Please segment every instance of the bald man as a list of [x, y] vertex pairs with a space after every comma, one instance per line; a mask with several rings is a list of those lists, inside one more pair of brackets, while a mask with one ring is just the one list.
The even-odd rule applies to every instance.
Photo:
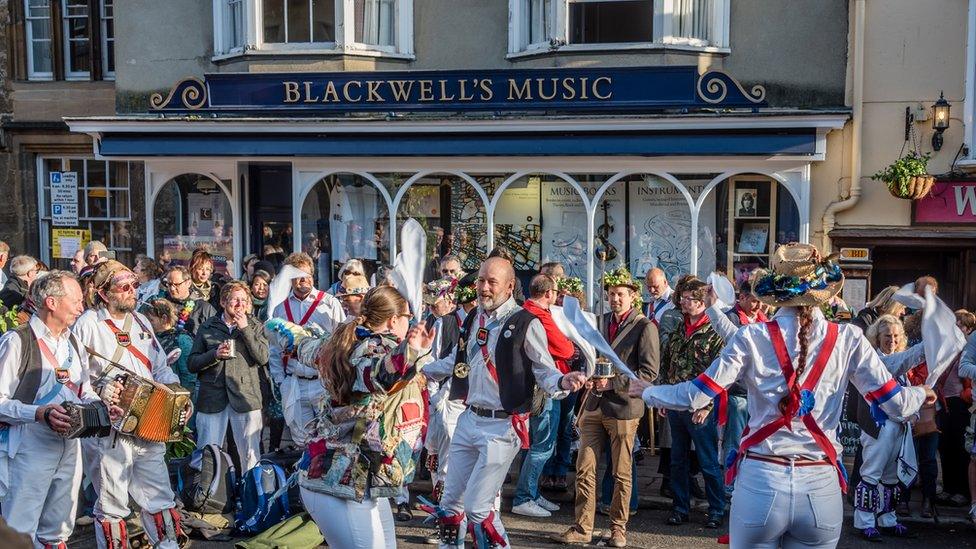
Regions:
[[448, 471], [440, 506], [435, 510], [438, 520], [441, 549], [464, 547], [465, 532], [470, 532], [476, 548], [483, 549], [510, 546], [500, 517], [492, 509], [495, 498], [518, 451], [529, 446], [527, 422], [536, 385], [557, 400], [581, 388], [587, 377], [581, 372], [561, 373], [552, 360], [543, 323], [531, 313], [517, 305], [513, 296], [516, 276], [511, 264], [500, 256], [484, 261], [476, 282], [478, 306], [468, 314], [462, 326], [458, 344], [450, 355], [425, 367], [424, 374], [433, 379], [451, 378], [450, 399], [463, 401], [467, 407], [460, 417], [449, 449], [451, 465]]
[[662, 317], [667, 310], [675, 308], [671, 298], [674, 290], [670, 287], [665, 274], [663, 270], [659, 268], [652, 268], [647, 273], [645, 278], [646, 286], [651, 298], [644, 312], [646, 317], [650, 319], [658, 327]]

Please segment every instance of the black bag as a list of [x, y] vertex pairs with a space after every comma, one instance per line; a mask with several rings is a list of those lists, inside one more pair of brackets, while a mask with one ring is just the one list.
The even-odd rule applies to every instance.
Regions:
[[219, 447], [211, 444], [197, 450], [183, 463], [178, 472], [177, 485], [177, 493], [187, 510], [203, 513], [221, 514], [234, 512], [236, 508], [236, 489], [238, 481], [235, 468], [229, 455]]

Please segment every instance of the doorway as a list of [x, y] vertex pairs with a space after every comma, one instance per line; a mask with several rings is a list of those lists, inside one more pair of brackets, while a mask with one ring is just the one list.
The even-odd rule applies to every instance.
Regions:
[[244, 194], [246, 198], [246, 218], [248, 225], [248, 251], [273, 264], [276, 271], [280, 271], [281, 265], [285, 257], [294, 251], [294, 240], [292, 210], [292, 169], [290, 163], [250, 163], [247, 167], [246, 190]]

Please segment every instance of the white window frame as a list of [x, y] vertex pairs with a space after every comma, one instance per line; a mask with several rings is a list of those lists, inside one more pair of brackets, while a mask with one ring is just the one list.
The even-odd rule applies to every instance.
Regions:
[[[83, 161], [83, 168], [78, 178], [79, 228], [91, 228], [91, 222], [108, 222], [110, 239], [106, 244], [112, 249], [128, 252], [137, 251], [132, 240], [126, 248], [115, 245], [115, 230], [114, 223], [122, 221], [131, 224], [133, 219], [131, 174], [131, 161], [118, 161], [100, 160], [90, 156], [78, 155], [58, 155], [37, 155], [36, 160], [38, 217], [40, 257], [45, 263], [51, 264], [51, 254], [52, 246], [51, 239], [52, 219], [50, 206], [47, 201], [46, 189], [50, 186], [45, 170], [45, 162], [49, 160], [60, 160], [63, 170], [65, 165], [72, 161]], [[82, 202], [87, 200], [88, 180], [88, 165], [93, 162], [104, 163], [106, 182], [104, 187], [96, 187], [106, 189], [106, 211], [109, 215], [98, 217], [87, 216], [87, 204]], [[128, 216], [112, 216], [112, 191], [126, 191], [126, 196]], [[109, 178], [111, 172], [110, 163], [123, 163], [130, 165], [126, 172], [126, 179], [123, 186], [117, 182], [113, 185]]]
[[[109, 50], [108, 45], [110, 41], [113, 46], [112, 50], [113, 54], [115, 41], [114, 32], [114, 0], [100, 0], [99, 7], [100, 40], [101, 44], [100, 53], [102, 61], [102, 75], [104, 80], [115, 80], [116, 72], [108, 70], [109, 64]], [[113, 23], [113, 35], [111, 39], [108, 38], [108, 27], [107, 23], [110, 19]], [[107, 16], [106, 3], [109, 2], [112, 4], [112, 14]], [[112, 59], [113, 65], [115, 60]]]
[[[29, 80], [44, 81], [54, 80], [54, 48], [53, 33], [59, 31], [54, 26], [50, 3], [48, 3], [47, 13], [47, 17], [31, 17], [31, 13], [30, 0], [22, 0], [24, 8], [25, 20], [25, 36], [28, 77]], [[50, 31], [50, 35], [47, 41], [49, 44], [51, 71], [36, 71], [34, 67], [34, 51], [33, 26], [32, 21], [47, 19]]]
[[354, 0], [336, 0], [336, 42], [272, 43], [266, 43], [263, 39], [263, 6], [261, 0], [244, 0], [245, 43], [241, 46], [228, 49], [224, 47], [226, 33], [233, 32], [229, 27], [227, 0], [213, 0], [214, 28], [214, 49], [213, 62], [246, 55], [356, 55], [372, 57], [387, 57], [414, 60], [413, 17], [413, 0], [396, 0], [394, 15], [394, 28], [395, 44], [391, 46], [366, 44], [355, 41]]
[[[89, 45], [90, 66], [88, 71], [73, 71], [69, 70], [71, 59], [70, 50], [72, 42], [80, 42], [83, 40], [72, 40], [70, 37], [70, 20], [80, 18], [76, 16], [69, 16], [68, 11], [68, 4], [66, 0], [61, 1], [61, 11], [62, 23], [60, 31], [62, 35], [63, 60], [65, 80], [90, 80], [91, 76], [91, 65], [94, 61], [94, 48], [92, 48], [92, 39], [91, 16], [90, 12], [85, 15], [86, 23], [88, 26], [88, 35], [85, 40]], [[86, 1], [86, 10], [90, 11], [91, 7], [90, 3]], [[99, 2], [99, 8], [101, 12], [101, 2]]]
[[521, 41], [524, 25], [531, 24], [525, 11], [523, 0], [509, 0], [509, 59], [555, 52], [610, 51], [667, 49], [711, 53], [729, 53], [730, 0], [712, 0], [711, 9], [711, 42], [675, 36], [672, 29], [676, 26], [674, 12], [676, 0], [653, 0], [653, 40], [649, 42], [601, 43], [597, 44], [569, 44], [569, 4], [579, 2], [595, 2], [612, 0], [552, 0], [549, 29], [551, 33], [546, 43], [537, 43], [523, 46]]

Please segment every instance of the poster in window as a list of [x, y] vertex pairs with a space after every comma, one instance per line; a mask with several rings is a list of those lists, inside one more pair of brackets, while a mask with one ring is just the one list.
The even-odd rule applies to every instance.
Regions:
[[[586, 211], [578, 191], [571, 185], [561, 180], [542, 182], [542, 262], [558, 261], [563, 264], [566, 275], [585, 279], [588, 246], [587, 241]], [[623, 183], [610, 187], [604, 194], [596, 214], [595, 223], [597, 245], [605, 245], [608, 251], [607, 269], [623, 264], [627, 232]], [[586, 190], [592, 196], [597, 189], [591, 188]]]
[[494, 220], [495, 226], [496, 244], [507, 247], [513, 255], [516, 270], [537, 270], [539, 265], [541, 237], [540, 212], [540, 193], [541, 181], [539, 177], [529, 177], [518, 180], [504, 190], [496, 207]]
[[735, 199], [736, 217], [754, 217], [758, 216], [757, 203], [758, 205], [758, 191], [754, 189], [736, 189], [735, 194]]
[[[630, 203], [629, 212], [633, 234], [627, 235], [630, 243], [631, 270], [635, 276], [644, 277], [651, 268], [661, 268], [672, 283], [680, 276], [690, 272], [692, 237], [690, 206], [683, 194], [671, 183], [655, 176], [646, 176], [643, 181], [630, 181], [629, 186]], [[698, 230], [698, 273], [709, 273], [715, 270], [716, 247], [715, 230], [715, 202], [714, 193], [710, 193], [705, 199], [700, 210]], [[699, 196], [709, 180], [690, 180], [684, 182], [692, 196]]]
[[769, 223], [744, 223], [740, 237], [737, 252], [741, 254], [766, 254], [769, 227]]

